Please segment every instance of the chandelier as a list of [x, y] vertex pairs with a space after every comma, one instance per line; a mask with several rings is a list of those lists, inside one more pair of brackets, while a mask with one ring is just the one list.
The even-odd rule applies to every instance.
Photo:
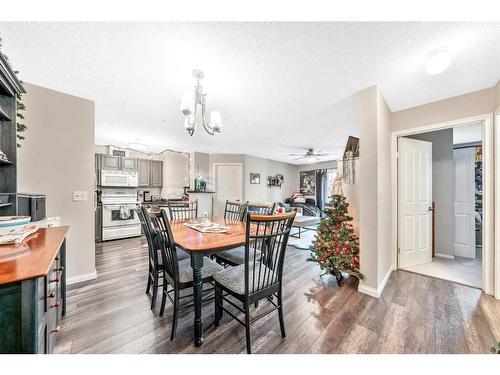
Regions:
[[[185, 117], [184, 127], [190, 136], [194, 134], [196, 127], [200, 122], [207, 133], [212, 135], [221, 131], [222, 126], [220, 112], [218, 111], [211, 111], [210, 116], [210, 121], [207, 120], [206, 107], [206, 93], [204, 93], [201, 85], [200, 80], [204, 78], [204, 74], [203, 71], [196, 69], [191, 73], [196, 80], [194, 95], [192, 93], [184, 94], [182, 98], [180, 108], [182, 113]], [[201, 114], [199, 108], [201, 106]]]

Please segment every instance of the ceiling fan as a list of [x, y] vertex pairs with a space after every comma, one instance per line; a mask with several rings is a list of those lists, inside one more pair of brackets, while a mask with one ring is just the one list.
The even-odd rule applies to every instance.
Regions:
[[310, 148], [305, 153], [301, 154], [293, 153], [294, 154], [289, 154], [289, 156], [300, 156], [297, 158], [293, 160], [309, 159], [312, 159], [319, 160], [319, 157], [326, 156], [330, 156], [331, 154], [326, 153], [322, 153], [318, 150], [317, 150]]

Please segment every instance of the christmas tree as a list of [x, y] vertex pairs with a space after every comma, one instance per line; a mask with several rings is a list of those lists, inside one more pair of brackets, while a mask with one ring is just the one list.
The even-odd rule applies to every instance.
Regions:
[[352, 217], [348, 216], [348, 209], [349, 205], [343, 195], [339, 194], [333, 194], [330, 201], [323, 210], [326, 215], [321, 221], [317, 229], [316, 237], [311, 247], [311, 256], [306, 260], [319, 263], [320, 267], [336, 277], [339, 286], [341, 285], [342, 277], [342, 272], [348, 273], [360, 279], [364, 277], [359, 270], [359, 241], [351, 223]]

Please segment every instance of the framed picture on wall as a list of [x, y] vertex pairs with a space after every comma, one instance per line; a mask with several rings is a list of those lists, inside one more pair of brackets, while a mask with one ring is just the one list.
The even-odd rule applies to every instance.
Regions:
[[260, 184], [260, 174], [256, 173], [250, 173], [250, 184]]
[[316, 171], [314, 170], [310, 170], [312, 171], [306, 171], [300, 172], [300, 192], [304, 195], [315, 195]]

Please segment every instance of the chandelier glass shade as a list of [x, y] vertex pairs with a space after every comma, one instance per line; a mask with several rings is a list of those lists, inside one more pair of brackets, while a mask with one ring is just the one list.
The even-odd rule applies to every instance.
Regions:
[[185, 117], [184, 126], [189, 135], [192, 136], [195, 131], [197, 126], [200, 122], [207, 133], [213, 135], [220, 132], [222, 127], [220, 111], [211, 111], [209, 121], [207, 117], [206, 93], [204, 93], [201, 85], [200, 80], [204, 78], [204, 73], [200, 70], [194, 70], [192, 74], [196, 80], [196, 84], [194, 88], [194, 93], [187, 93], [182, 96], [180, 107], [182, 113]]

